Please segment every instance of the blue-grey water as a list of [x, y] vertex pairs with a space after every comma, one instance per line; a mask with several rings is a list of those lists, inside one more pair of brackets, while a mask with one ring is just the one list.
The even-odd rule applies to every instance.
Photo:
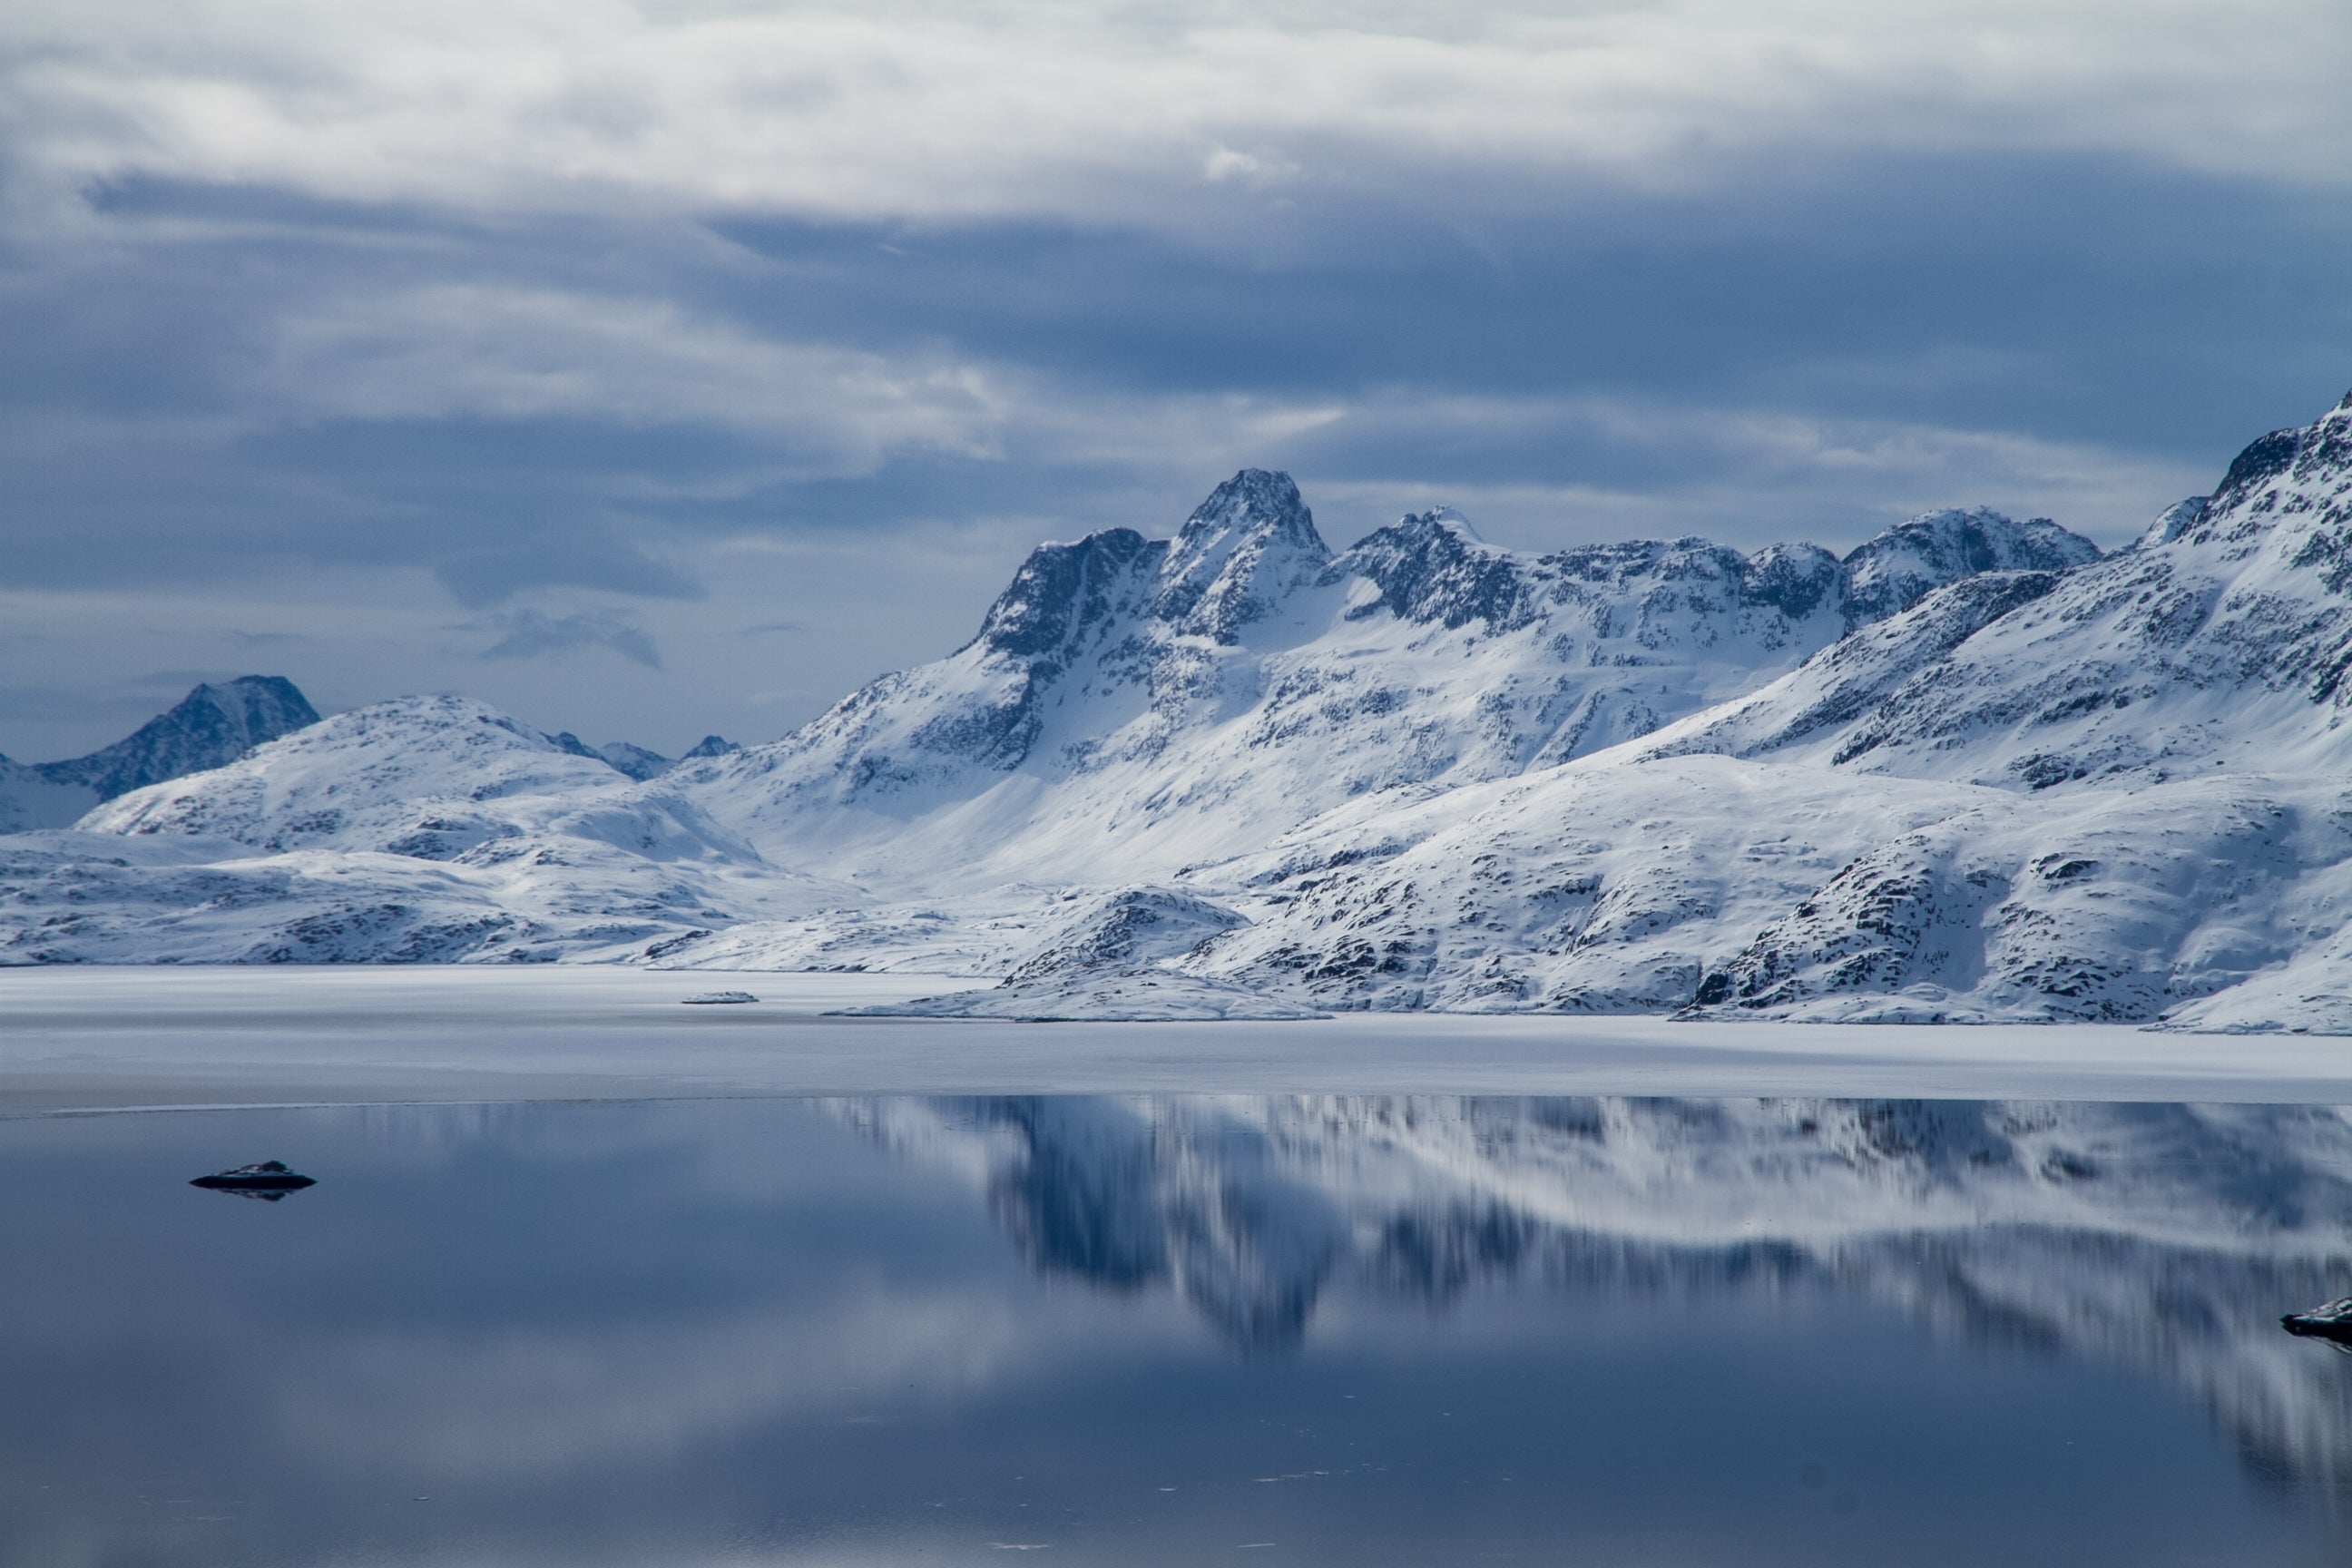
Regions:
[[[787, 1100], [195, 1112], [0, 1121], [0, 1563], [60, 1568], [223, 1565], [712, 1565], [995, 1563], [2221, 1564], [2342, 1563], [2352, 1545], [2352, 1357], [2279, 1331], [2278, 1314], [2352, 1292], [2352, 1123], [2327, 1108], [1247, 1097]], [[319, 1182], [276, 1203], [189, 1188], [191, 1176], [276, 1157]]]

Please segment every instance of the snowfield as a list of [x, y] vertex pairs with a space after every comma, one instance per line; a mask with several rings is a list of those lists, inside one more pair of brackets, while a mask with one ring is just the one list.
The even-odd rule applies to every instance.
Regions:
[[1884, 1023], [2108, 1022], [2237, 1034], [2352, 1029], [2352, 397], [2314, 424], [2255, 441], [2210, 495], [2174, 506], [2133, 547], [2106, 555], [2053, 524], [1980, 510], [1927, 513], [1840, 557], [1798, 543], [1743, 554], [1697, 540], [1628, 542], [1530, 556], [1488, 545], [1452, 512], [1418, 514], [1333, 552], [1287, 477], [1249, 469], [1221, 487], [1166, 541], [1117, 529], [1034, 552], [962, 650], [872, 684], [774, 744], [696, 755], [639, 780], [581, 746], [460, 698], [404, 699], [294, 731], [216, 768], [123, 793], [67, 829], [0, 836], [0, 960], [14, 963], [604, 962], [701, 970], [815, 969], [926, 976], [930, 989], [872, 1002], [928, 1016], [1042, 1019], [1275, 1019], [1361, 1012], [1515, 1012]]

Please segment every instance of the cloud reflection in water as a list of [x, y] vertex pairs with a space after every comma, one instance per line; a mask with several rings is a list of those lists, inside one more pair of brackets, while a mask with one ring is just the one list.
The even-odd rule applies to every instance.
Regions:
[[[13, 1264], [0, 1295], [0, 1560], [52, 1563], [680, 1563], [997, 1560], [994, 1541], [1049, 1544], [1058, 1562], [1191, 1563], [1260, 1540], [1302, 1562], [1395, 1563], [1537, 1550], [1763, 1563], [1974, 1562], [2026, 1540], [2075, 1563], [2222, 1551], [2243, 1562], [2332, 1562], [2345, 1544], [2326, 1501], [2352, 1475], [2352, 1362], [2280, 1331], [2279, 1314], [2344, 1294], [2352, 1266], [2352, 1125], [2332, 1109], [2008, 1103], [1299, 1097], [959, 1099], [242, 1112], [12, 1121], [0, 1146], [0, 1225]], [[299, 1205], [199, 1203], [184, 1174], [257, 1144], [323, 1180]]]

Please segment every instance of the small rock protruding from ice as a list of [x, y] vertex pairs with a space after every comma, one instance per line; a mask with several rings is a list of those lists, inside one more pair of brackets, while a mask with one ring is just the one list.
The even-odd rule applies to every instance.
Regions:
[[2281, 1320], [2282, 1327], [2292, 1335], [2325, 1339], [2338, 1348], [2352, 1348], [2352, 1297], [2335, 1300], [2305, 1312], [2286, 1314]]
[[291, 1171], [284, 1163], [273, 1160], [239, 1166], [191, 1180], [192, 1186], [273, 1202], [290, 1193], [316, 1185], [314, 1179]]

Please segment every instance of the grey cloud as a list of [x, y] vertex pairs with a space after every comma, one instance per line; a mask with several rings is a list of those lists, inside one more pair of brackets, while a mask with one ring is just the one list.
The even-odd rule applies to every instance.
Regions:
[[486, 659], [524, 659], [567, 657], [591, 648], [605, 648], [648, 668], [660, 669], [662, 661], [651, 637], [624, 613], [608, 609], [554, 616], [525, 607], [489, 616], [471, 625], [468, 629], [496, 631], [499, 638], [478, 656]]
[[[716, 203], [719, 163], [660, 166], [695, 141], [646, 137], [648, 164], [548, 181], [543, 132], [501, 121], [512, 81], [488, 53], [444, 86], [486, 96], [461, 157], [412, 157], [436, 127], [412, 83], [350, 96], [378, 65], [355, 37], [322, 53], [306, 12], [256, 113], [314, 91], [317, 135], [221, 162], [185, 97], [94, 184], [68, 177], [64, 108], [1, 92], [0, 174], [0, 584], [39, 636], [42, 678], [79, 671], [93, 694], [127, 671], [237, 655], [225, 626], [310, 627], [304, 662], [352, 701], [452, 681], [600, 735], [727, 731], [756, 692], [789, 720], [971, 627], [1030, 542], [1120, 524], [1164, 534], [1213, 484], [1244, 464], [1292, 468], [1335, 542], [1444, 499], [1506, 542], [1541, 547], [1640, 532], [1853, 543], [1911, 509], [1983, 501], [2115, 537], [2213, 478], [2251, 435], [2311, 417], [2352, 379], [2352, 320], [2340, 302], [2352, 218], [2336, 190], [2232, 160], [2310, 107], [2305, 83], [2333, 57], [2298, 30], [2294, 68], [2210, 159], [2172, 155], [2210, 132], [2246, 60], [2199, 61], [2182, 97], [2136, 86], [2143, 126], [2053, 85], [2163, 62], [2145, 37], [2098, 42], [2114, 60], [2045, 52], [2031, 113], [1932, 94], [1931, 133], [1881, 138], [1883, 96], [1837, 97], [1824, 119], [1755, 122], [1756, 100], [1677, 102], [1720, 132], [1659, 182], [1528, 151], [1528, 121], [1475, 95], [1355, 101], [1344, 59], [1280, 100], [1293, 123], [1193, 142], [1167, 129], [1103, 150], [1120, 192], [1045, 177], [1033, 202], [990, 174], [968, 206], [932, 201], [957, 169], [899, 157], [863, 207], [783, 189], [810, 160], [767, 156]], [[168, 79], [133, 70], [145, 33], [51, 7], [60, 59], [92, 47], [79, 81], [120, 110]], [[1816, 33], [1771, 5], [1741, 9], [1737, 26], [1801, 53]], [[186, 84], [239, 71], [197, 57], [247, 21], [186, 29]], [[630, 605], [585, 618], [514, 609], [547, 590]], [[434, 643], [457, 605], [497, 662]], [[1605, 23], [1686, 28], [1689, 8], [1623, 6]], [[954, 138], [973, 100], [946, 91], [919, 121]], [[1029, 24], [972, 7], [983, 54]], [[415, 25], [389, 9], [349, 25], [400, 33]], [[793, 625], [790, 675], [760, 668]], [[586, 123], [592, 162], [628, 151]], [[2078, 35], [2089, 10], [2034, 21]]]
[[434, 574], [460, 603], [472, 606], [492, 605], [527, 589], [559, 586], [580, 587], [653, 598], [696, 599], [705, 595], [705, 587], [691, 577], [615, 538], [593, 536], [535, 542], [515, 547], [461, 555], [436, 564]]

